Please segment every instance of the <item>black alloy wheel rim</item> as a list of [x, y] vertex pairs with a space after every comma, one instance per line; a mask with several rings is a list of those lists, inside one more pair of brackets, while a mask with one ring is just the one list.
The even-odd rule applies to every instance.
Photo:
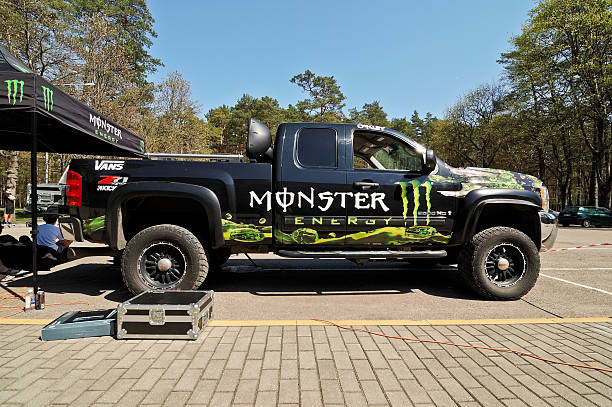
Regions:
[[520, 249], [512, 244], [508, 243], [504, 243], [498, 245], [491, 249], [487, 255], [485, 262], [486, 273], [489, 280], [494, 284], [500, 287], [509, 287], [521, 280], [526, 270], [527, 263], [525, 257]]
[[176, 246], [169, 242], [157, 242], [148, 246], [142, 253], [139, 259], [139, 269], [142, 277], [148, 285], [157, 288], [169, 288], [174, 286], [184, 277], [187, 264], [186, 258], [182, 251]]

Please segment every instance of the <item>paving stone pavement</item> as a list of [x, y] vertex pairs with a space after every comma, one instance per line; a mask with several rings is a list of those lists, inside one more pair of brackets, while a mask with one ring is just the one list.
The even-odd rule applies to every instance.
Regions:
[[[328, 406], [336, 405], [447, 406], [543, 406], [612, 406], [612, 374], [604, 372], [550, 364], [512, 354], [390, 339], [328, 326], [207, 327], [197, 341], [146, 340], [118, 340], [106, 337], [44, 342], [39, 339], [41, 326], [23, 325], [0, 325], [0, 405], [65, 405], [76, 406], [103, 405], [148, 406], [161, 405]], [[360, 327], [390, 335], [517, 349], [560, 361], [612, 368], [612, 323], [564, 323], [560, 324], [379, 326]]]

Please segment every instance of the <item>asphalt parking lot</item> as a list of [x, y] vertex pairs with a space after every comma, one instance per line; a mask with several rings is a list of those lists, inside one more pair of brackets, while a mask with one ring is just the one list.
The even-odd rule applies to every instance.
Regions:
[[[215, 319], [220, 320], [307, 320], [313, 318], [340, 320], [463, 320], [488, 319], [609, 317], [612, 306], [612, 245], [543, 253], [541, 275], [534, 289], [521, 300], [508, 302], [483, 301], [464, 289], [453, 267], [412, 267], [405, 263], [376, 262], [360, 266], [344, 260], [306, 260], [284, 259], [271, 255], [253, 255], [254, 265], [245, 256], [233, 256], [220, 273], [208, 277], [204, 288], [215, 290]], [[57, 267], [40, 275], [40, 286], [47, 293], [45, 310], [18, 313], [11, 318], [54, 318], [69, 310], [79, 309], [112, 308], [131, 297], [121, 282], [120, 273], [109, 257], [91, 257]], [[585, 229], [578, 227], [560, 228], [555, 249], [612, 242], [612, 229]], [[20, 292], [32, 284], [31, 274], [25, 274], [5, 284], [8, 289]], [[17, 236], [28, 233], [23, 226], [7, 231]], [[5, 309], [0, 317], [15, 313]]]

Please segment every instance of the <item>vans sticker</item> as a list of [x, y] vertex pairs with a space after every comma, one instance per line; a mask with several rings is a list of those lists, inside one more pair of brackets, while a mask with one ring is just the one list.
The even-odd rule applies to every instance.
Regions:
[[116, 171], [123, 170], [125, 161], [121, 160], [96, 160], [95, 163], [95, 169], [96, 171], [103, 170], [109, 171], [110, 170], [114, 170]]

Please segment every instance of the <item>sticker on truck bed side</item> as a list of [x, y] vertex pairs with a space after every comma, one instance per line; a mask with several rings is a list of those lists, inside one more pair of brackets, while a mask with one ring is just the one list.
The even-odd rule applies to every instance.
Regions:
[[118, 186], [125, 185], [128, 181], [128, 177], [119, 176], [111, 175], [100, 175], [101, 178], [98, 183], [97, 191], [110, 192], [115, 190]]
[[118, 171], [123, 170], [125, 161], [121, 160], [95, 160], [95, 165], [94, 167], [96, 171], [104, 170], [105, 171], [113, 171], [111, 170]]

